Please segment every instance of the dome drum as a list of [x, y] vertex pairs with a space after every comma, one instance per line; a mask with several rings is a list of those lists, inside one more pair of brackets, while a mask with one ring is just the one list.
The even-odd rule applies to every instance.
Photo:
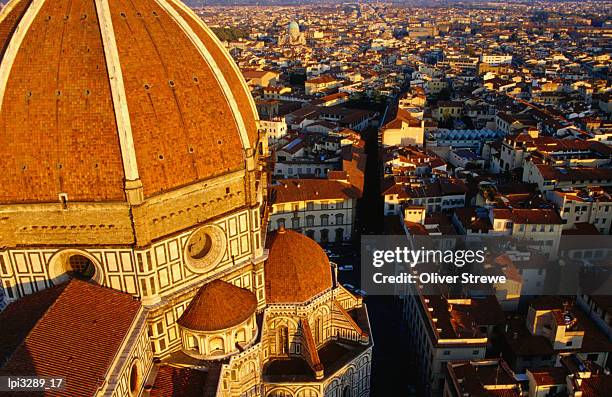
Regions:
[[[186, 354], [200, 358], [221, 358], [239, 351], [243, 346], [251, 344], [257, 336], [258, 328], [256, 322], [257, 299], [254, 293], [246, 289], [240, 288], [219, 279], [216, 279], [202, 286], [191, 301], [177, 322], [181, 333], [183, 350]], [[198, 247], [206, 247], [206, 240], [201, 241]]]
[[222, 359], [237, 353], [252, 345], [257, 338], [259, 332], [256, 320], [254, 314], [242, 323], [223, 330], [209, 332], [192, 330], [179, 325], [182, 344], [182, 351], [186, 354], [197, 359], [214, 360]]

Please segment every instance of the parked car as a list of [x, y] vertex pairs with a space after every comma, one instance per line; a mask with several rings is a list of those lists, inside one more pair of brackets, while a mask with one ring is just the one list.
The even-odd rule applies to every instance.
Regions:
[[331, 253], [329, 254], [328, 255], [329, 259], [335, 259], [340, 258], [340, 255], [335, 253]]
[[358, 289], [354, 291], [356, 293], [364, 297], [367, 295], [366, 291], [365, 291], [361, 289]]
[[339, 272], [340, 271], [352, 271], [353, 269], [353, 265], [342, 265], [338, 267]]
[[355, 289], [355, 287], [351, 284], [345, 283], [347, 284], [343, 284], [343, 287], [350, 291], [354, 291]]

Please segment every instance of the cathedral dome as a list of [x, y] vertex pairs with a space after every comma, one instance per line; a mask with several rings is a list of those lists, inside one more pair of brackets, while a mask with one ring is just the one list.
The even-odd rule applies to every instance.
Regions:
[[300, 28], [297, 22], [295, 21], [291, 21], [288, 26], [288, 32], [289, 36], [294, 38], [299, 36], [300, 32]]
[[6, 150], [0, 158], [0, 204], [58, 202], [58, 196], [73, 202], [121, 202], [127, 199], [126, 191], [135, 185], [140, 189], [144, 198], [227, 173], [244, 169], [245, 159], [257, 143], [257, 115], [255, 105], [240, 71], [212, 32], [193, 12], [177, 0], [13, 0], [0, 12], [0, 146]]
[[181, 326], [194, 331], [210, 332], [224, 330], [239, 325], [248, 319], [254, 314], [257, 307], [257, 300], [254, 294], [250, 291], [233, 285], [224, 281], [218, 279], [210, 282], [201, 287], [187, 308], [178, 321]]
[[299, 303], [304, 302], [332, 287], [332, 275], [329, 261], [323, 249], [313, 240], [297, 232], [282, 228], [277, 231], [269, 234], [266, 245], [269, 250], [268, 258], [265, 264], [266, 297], [268, 303]]

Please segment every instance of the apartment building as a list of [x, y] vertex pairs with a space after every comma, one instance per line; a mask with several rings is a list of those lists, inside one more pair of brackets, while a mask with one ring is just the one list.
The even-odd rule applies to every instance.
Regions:
[[563, 221], [563, 230], [570, 230], [576, 228], [576, 224], [583, 223], [587, 223], [593, 225], [600, 234], [610, 234], [612, 231], [612, 187], [603, 187], [591, 186], [580, 189], [567, 188], [554, 190], [546, 192], [546, 198], [556, 206]]
[[609, 342], [607, 335], [603, 333], [573, 299], [564, 299], [560, 297], [547, 296], [534, 299], [530, 304], [526, 315], [515, 314], [509, 315], [503, 338], [500, 342], [500, 348], [503, 353], [503, 357], [516, 372], [523, 372], [527, 369], [558, 366], [563, 358], [572, 355], [576, 356], [581, 360], [588, 361], [605, 368], [612, 346]]
[[541, 192], [567, 188], [571, 189], [584, 188], [590, 186], [596, 186], [607, 187], [612, 186], [612, 169], [608, 168], [580, 167], [559, 167], [546, 164], [542, 164], [534, 161], [526, 161], [524, 165], [522, 181], [528, 183], [532, 183], [537, 184], [538, 188]]
[[317, 77], [305, 81], [305, 95], [311, 95], [329, 90], [330, 89], [338, 87], [341, 85], [341, 81], [332, 76], [328, 75]]
[[489, 219], [492, 226], [491, 232], [497, 234], [511, 236], [529, 242], [529, 247], [535, 248], [548, 255], [556, 255], [559, 246], [562, 230], [563, 222], [557, 212], [551, 209], [536, 209], [530, 208], [526, 209], [512, 208], [492, 208], [489, 213]]
[[284, 117], [277, 117], [267, 120], [264, 119], [260, 120], [260, 128], [264, 133], [267, 138], [269, 147], [272, 147], [278, 143], [281, 139], [286, 136], [288, 131], [287, 124]]
[[444, 393], [447, 366], [448, 362], [478, 360], [485, 358], [487, 349], [493, 329], [504, 322], [503, 313], [494, 295], [479, 299], [446, 297], [442, 294], [425, 296], [416, 291], [404, 298], [404, 318], [407, 324], [408, 338], [416, 354], [418, 369], [418, 376], [426, 386], [426, 392], [438, 397]]
[[487, 64], [495, 66], [506, 64], [511, 64], [512, 62], [513, 56], [511, 55], [499, 54], [484, 54], [480, 56], [480, 61]]
[[383, 188], [384, 204], [384, 211], [385, 215], [399, 215], [402, 205], [424, 206], [429, 213], [444, 211], [448, 211], [454, 208], [464, 207], [466, 202], [466, 194], [468, 190], [464, 182], [460, 180], [445, 178], [435, 178], [421, 182], [405, 184], [399, 178], [390, 178], [385, 183]]
[[399, 107], [397, 110], [396, 116], [388, 122], [387, 121], [381, 129], [383, 146], [387, 147], [394, 146], [407, 146], [411, 145], [422, 146], [424, 141], [425, 123], [423, 119], [419, 119], [415, 117], [407, 110]]
[[356, 204], [361, 192], [346, 180], [316, 179], [297, 179], [283, 181], [279, 184], [271, 187], [270, 192], [271, 209], [270, 214], [269, 230], [273, 231], [282, 227], [298, 231], [320, 243], [336, 243], [351, 240], [354, 227]]
[[443, 397], [484, 396], [488, 395], [497, 396], [518, 397], [522, 395], [522, 388], [513, 371], [503, 359], [485, 359], [481, 360], [475, 360], [452, 362], [447, 363], [447, 369]]

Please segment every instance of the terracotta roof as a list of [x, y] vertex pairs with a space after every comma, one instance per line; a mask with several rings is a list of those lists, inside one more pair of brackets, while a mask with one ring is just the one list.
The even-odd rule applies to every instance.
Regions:
[[313, 78], [306, 81], [307, 84], [319, 84], [330, 83], [338, 80], [332, 76], [326, 75], [318, 77], [314, 78]]
[[541, 164], [535, 165], [545, 181], [546, 180], [569, 181], [593, 181], [594, 184], [596, 180], [600, 180], [607, 181], [612, 179], [612, 169], [603, 168], [581, 167], [557, 167]]
[[226, 329], [238, 325], [246, 320], [255, 313], [257, 306], [257, 297], [250, 291], [233, 285], [224, 281], [218, 279], [210, 282], [202, 286], [178, 321], [179, 325], [195, 331], [216, 331]]
[[[17, 346], [5, 366], [0, 369], [0, 376], [17, 375], [60, 376], [66, 379], [66, 388], [61, 391], [46, 391], [44, 396], [81, 397], [94, 396], [103, 382], [124, 341], [129, 335], [129, 331], [142, 305], [130, 295], [94, 284], [76, 280], [72, 280], [64, 284], [12, 303], [7, 309], [0, 314], [0, 336], [14, 331], [13, 341], [8, 341], [9, 345]], [[12, 336], [4, 336], [3, 345]]]
[[61, 284], [24, 297], [7, 306], [0, 314], [0, 364], [10, 357], [10, 356], [32, 330], [39, 320], [63, 291], [67, 284]]
[[164, 365], [159, 368], [156, 378], [150, 393], [150, 397], [202, 397], [207, 383], [208, 372], [187, 368], [180, 368]]
[[493, 209], [493, 213], [494, 219], [509, 219], [518, 224], [562, 224], [562, 220], [555, 210], [547, 209], [515, 209]]
[[321, 179], [296, 179], [283, 181], [281, 185], [272, 186], [270, 190], [273, 204], [311, 200], [341, 199], [354, 198], [358, 198], [360, 194], [359, 190], [355, 187], [348, 183], [337, 180]]
[[562, 367], [546, 367], [548, 368], [527, 369], [533, 375], [536, 385], [541, 386], [545, 386], [565, 384], [567, 374], [568, 374], [566, 369]]
[[612, 375], [599, 374], [595, 374], [588, 378], [583, 378], [581, 384], [576, 388], [582, 392], [582, 397], [601, 397], [608, 396], [612, 387]]
[[269, 234], [266, 243], [269, 253], [265, 266], [266, 297], [268, 303], [299, 303], [304, 302], [332, 287], [332, 277], [330, 264], [326, 254], [315, 241], [297, 232], [282, 228], [277, 231]]
[[[108, 70], [98, 14], [93, 0], [45, 0], [27, 30], [9, 71], [0, 112], [0, 144], [12, 155], [0, 157], [0, 168], [8, 171], [0, 174], [0, 203], [57, 202], [59, 193], [67, 193], [70, 201], [124, 201], [124, 170], [116, 114], [119, 105], [114, 103]], [[243, 120], [250, 144], [257, 140], [256, 117], [248, 89], [227, 53], [193, 13], [170, 1], [181, 16], [177, 19], [154, 0], [107, 0], [115, 38], [138, 171], [146, 197], [244, 167], [241, 139], [237, 120]], [[13, 38], [22, 14], [30, 2], [20, 1], [0, 24], [0, 39], [4, 51]], [[181, 23], [191, 27], [211, 56], [206, 60]], [[234, 113], [220, 81], [225, 79], [237, 105]], [[10, 66], [2, 52], [2, 66]]]

